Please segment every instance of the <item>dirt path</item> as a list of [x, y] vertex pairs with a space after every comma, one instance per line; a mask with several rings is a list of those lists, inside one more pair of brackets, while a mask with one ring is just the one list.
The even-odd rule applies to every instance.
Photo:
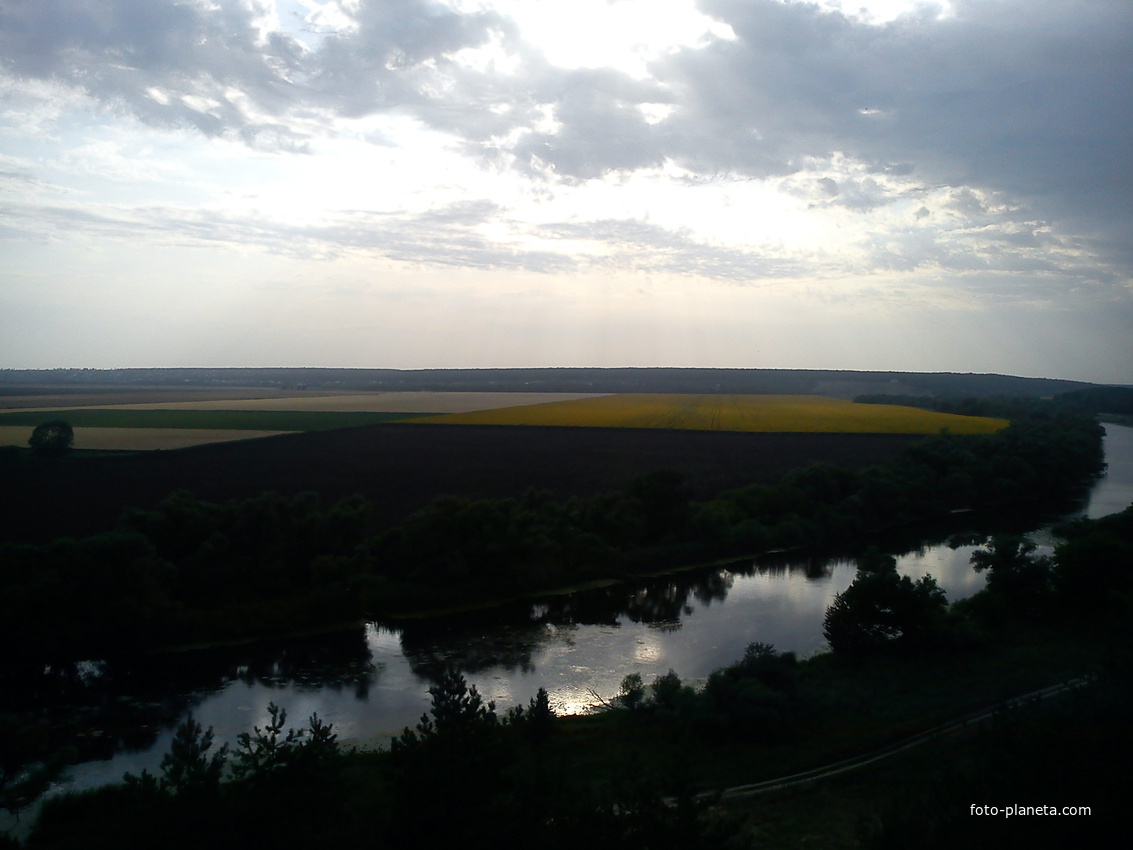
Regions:
[[906, 751], [932, 740], [962, 731], [989, 719], [1001, 710], [1063, 694], [1088, 684], [1088, 678], [1078, 678], [1025, 694], [970, 713], [878, 750], [865, 754], [786, 776], [754, 783], [732, 786], [720, 790], [701, 792], [696, 799], [736, 800], [808, 784], [861, 768]]

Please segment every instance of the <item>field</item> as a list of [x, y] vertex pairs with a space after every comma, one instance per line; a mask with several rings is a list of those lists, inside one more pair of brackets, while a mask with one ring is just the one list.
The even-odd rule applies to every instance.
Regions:
[[243, 410], [91, 408], [62, 410], [46, 412], [24, 411], [0, 413], [0, 426], [22, 425], [33, 427], [49, 418], [64, 420], [75, 428], [77, 439], [80, 430], [117, 428], [122, 429], [198, 429], [253, 430], [280, 432], [325, 430], [374, 424], [417, 416], [421, 414], [282, 410]]
[[[66, 387], [37, 385], [21, 386], [0, 386], [0, 409], [34, 409], [39, 410], [162, 402], [164, 406], [181, 402], [261, 399], [307, 395], [307, 393], [259, 388], [227, 389], [162, 387], [136, 388], [127, 386], [83, 387]], [[308, 395], [328, 395], [324, 392]]]
[[[240, 399], [228, 397], [179, 401], [132, 396], [126, 405], [73, 405], [62, 409], [11, 409], [0, 414], [0, 437], [25, 446], [33, 424], [62, 417], [76, 428], [76, 447], [143, 450], [213, 443], [166, 451], [99, 457], [76, 457], [42, 465], [26, 458], [6, 465], [0, 504], [7, 539], [36, 540], [63, 534], [87, 534], [111, 528], [125, 506], [148, 507], [179, 487], [210, 501], [249, 497], [268, 491], [292, 494], [313, 490], [329, 502], [358, 493], [371, 499], [380, 523], [397, 523], [441, 494], [475, 497], [516, 496], [533, 487], [563, 497], [621, 490], [637, 477], [668, 467], [686, 475], [695, 498], [709, 498], [728, 488], [774, 480], [792, 468], [820, 462], [853, 468], [888, 461], [921, 435], [947, 427], [957, 433], [997, 430], [1002, 421], [940, 415], [909, 408], [864, 405], [814, 396], [482, 393], [442, 392], [295, 395]], [[251, 439], [272, 431], [303, 432]], [[422, 422], [445, 422], [445, 427], [428, 427]]]
[[0, 445], [26, 446], [33, 427], [48, 419], [63, 419], [75, 428], [75, 448], [84, 449], [148, 450], [175, 448], [289, 432], [326, 430], [370, 425], [433, 414], [470, 411], [587, 398], [585, 394], [570, 393], [472, 392], [402, 392], [374, 393], [266, 394], [262, 391], [221, 390], [213, 392], [124, 390], [120, 393], [49, 394], [0, 397]]
[[946, 428], [957, 434], [992, 433], [1008, 425], [1005, 420], [943, 414], [903, 406], [858, 404], [840, 399], [817, 396], [646, 394], [622, 394], [535, 405], [444, 415], [413, 420], [435, 424], [552, 426], [785, 433], [850, 433], [935, 434]]
[[0, 397], [0, 407], [41, 412], [90, 408], [124, 410], [239, 411], [284, 411], [358, 413], [454, 413], [591, 398], [596, 394], [572, 393], [501, 392], [431, 392], [305, 393], [265, 396], [260, 392], [250, 391], [239, 397], [232, 391], [218, 391], [215, 398], [202, 397], [182, 398], [167, 393], [155, 400], [147, 400], [144, 394], [124, 393], [119, 398], [112, 394], [100, 394], [97, 401], [83, 405], [83, 396], [51, 396], [52, 404], [45, 403], [42, 396]]
[[595, 394], [567, 393], [502, 392], [383, 392], [379, 393], [340, 394], [223, 401], [122, 405], [131, 409], [232, 410], [378, 413], [453, 413], [485, 410], [589, 398]]
[[[285, 432], [267, 430], [186, 428], [153, 428], [100, 427], [76, 429], [74, 445], [75, 450], [124, 451], [171, 450], [206, 444], [252, 439], [274, 435]], [[33, 427], [0, 425], [0, 445], [26, 446]]]
[[[178, 448], [292, 432], [309, 432], [381, 424], [400, 420], [443, 425], [547, 426], [694, 431], [721, 431], [774, 433], [931, 434], [947, 428], [954, 433], [990, 433], [1007, 425], [1003, 420], [957, 416], [892, 405], [865, 405], [828, 397], [785, 395], [631, 394], [606, 395], [573, 393], [457, 392], [289, 393], [255, 390], [187, 391], [163, 390], [6, 396], [1, 401], [7, 409], [0, 411], [0, 445], [26, 446], [32, 427], [48, 419], [64, 419], [76, 429], [75, 446], [81, 449], [150, 450]], [[59, 401], [70, 402], [69, 406], [52, 406]]]

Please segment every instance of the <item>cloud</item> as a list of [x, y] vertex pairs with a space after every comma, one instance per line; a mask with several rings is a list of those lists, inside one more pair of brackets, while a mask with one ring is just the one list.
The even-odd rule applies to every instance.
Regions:
[[[403, 196], [376, 210], [329, 208], [309, 222], [272, 212], [221, 211], [215, 194], [198, 210], [151, 202], [139, 207], [26, 198], [21, 211], [33, 232], [75, 226], [110, 234], [137, 228], [158, 238], [258, 244], [270, 250], [325, 257], [363, 250], [410, 262], [554, 272], [602, 267], [746, 282], [803, 276], [987, 274], [988, 286], [1003, 286], [998, 274], [1031, 274], [1036, 293], [1073, 280], [1108, 292], [1131, 280], [1133, 92], [1133, 5], [1125, 0], [1067, 0], [1043, 5], [1014, 0], [956, 0], [945, 17], [930, 3], [879, 25], [814, 4], [771, 0], [701, 0], [700, 9], [721, 25], [699, 42], [654, 53], [643, 78], [609, 67], [559, 67], [501, 10], [418, 0], [345, 0], [309, 4], [300, 28], [281, 26], [265, 0], [0, 0], [0, 69], [26, 93], [21, 120], [47, 127], [60, 110], [50, 104], [65, 91], [157, 127], [178, 127], [274, 149], [317, 152], [320, 137], [357, 133], [365, 118], [394, 115], [444, 136], [447, 146], [496, 176], [510, 170], [525, 188], [495, 197], [484, 185], [450, 187], [409, 211]], [[632, 174], [651, 174], [691, 190], [705, 181], [762, 181], [811, 214], [836, 243], [775, 241], [758, 233], [723, 239], [711, 232], [719, 219], [650, 221], [646, 209], [555, 209], [558, 196], [595, 189]], [[63, 159], [90, 156], [107, 179], [144, 165], [72, 144]], [[363, 136], [373, 148], [406, 145], [406, 135], [367, 125]], [[540, 194], [543, 213], [517, 212], [517, 196]], [[422, 170], [422, 193], [442, 183]]]
[[592, 246], [586, 253], [574, 252], [582, 268], [610, 270], [629, 270], [668, 275], [690, 275], [735, 283], [749, 283], [775, 278], [786, 278], [806, 272], [808, 264], [800, 258], [772, 249], [760, 250], [714, 244], [683, 228], [670, 228], [639, 220], [608, 219], [546, 223], [537, 229], [541, 239]]
[[[14, 78], [60, 81], [103, 104], [123, 107], [147, 123], [191, 127], [209, 136], [234, 133], [250, 141], [267, 139], [279, 144], [299, 144], [312, 130], [335, 117], [361, 115], [394, 107], [425, 108], [434, 63], [442, 56], [485, 42], [491, 29], [504, 26], [499, 16], [489, 12], [460, 15], [437, 3], [405, 0], [340, 4], [339, 13], [350, 16], [351, 27], [321, 35], [315, 48], [280, 30], [263, 32], [264, 8], [247, 0], [221, 0], [217, 2], [160, 0], [1, 0], [0, 5], [0, 54], [3, 69]], [[319, 21], [318, 9], [309, 18]]]
[[7, 0], [0, 4], [0, 53], [5, 71], [12, 77], [61, 82], [102, 104], [124, 108], [150, 123], [191, 127], [210, 136], [234, 131], [249, 140], [264, 132], [285, 140], [296, 136], [284, 122], [274, 119], [293, 98], [290, 74], [300, 61], [300, 45], [275, 34], [260, 43], [252, 6], [244, 3], [208, 4], [200, 2], [175, 3], [164, 0], [38, 0], [32, 3]]
[[[702, 0], [699, 7], [733, 34], [673, 50], [650, 63], [647, 80], [608, 68], [556, 68], [523, 35], [514, 21], [491, 9], [464, 11], [426, 0], [310, 4], [307, 25], [320, 31], [314, 40], [266, 26], [263, 5], [249, 0], [36, 0], [0, 0], [0, 62], [11, 77], [61, 81], [105, 104], [124, 108], [149, 123], [190, 127], [209, 135], [234, 134], [256, 144], [299, 147], [313, 134], [334, 132], [335, 121], [397, 110], [462, 139], [476, 155], [554, 180], [585, 180], [671, 161], [700, 174], [729, 172], [757, 178], [784, 177], [840, 155], [880, 172], [914, 174], [927, 185], [970, 186], [1002, 191], [1034, 207], [1037, 216], [1065, 220], [1113, 244], [1120, 241], [1133, 218], [1133, 188], [1127, 163], [1133, 158], [1133, 66], [1127, 54], [1133, 39], [1133, 5], [1124, 0], [1067, 0], [1042, 5], [1016, 0], [957, 0], [946, 17], [930, 4], [880, 26], [808, 3], [768, 0]], [[838, 182], [834, 202], [866, 212], [884, 202], [872, 184]]]
[[484, 235], [482, 227], [504, 212], [494, 201], [461, 201], [416, 213], [404, 211], [344, 211], [327, 221], [301, 223], [273, 218], [268, 215], [207, 208], [189, 209], [168, 205], [125, 206], [109, 204], [9, 203], [12, 221], [29, 223], [0, 233], [0, 238], [38, 241], [82, 234], [125, 244], [142, 239], [152, 244], [170, 246], [246, 248], [254, 245], [268, 252], [300, 260], [327, 261], [358, 253], [411, 264], [479, 269], [517, 269], [542, 274], [568, 272], [579, 268], [580, 260], [565, 253]]
[[[868, 212], [893, 201], [885, 182], [869, 175], [913, 178], [925, 190], [968, 187], [1005, 194], [1029, 216], [1087, 236], [1116, 263], [1128, 264], [1127, 239], [1133, 218], [1133, 187], [1128, 164], [1133, 156], [1133, 68], [1127, 53], [1133, 38], [1133, 5], [1123, 0], [1081, 0], [1037, 5], [1019, 0], [972, 0], [952, 4], [948, 17], [929, 6], [879, 26], [810, 4], [754, 0], [703, 0], [701, 9], [728, 26], [735, 36], [675, 51], [652, 62], [648, 80], [631, 80], [611, 70], [543, 70], [525, 77], [527, 87], [498, 90], [518, 102], [541, 104], [552, 125], [539, 128], [532, 109], [507, 113], [514, 126], [488, 140], [474, 122], [451, 125], [468, 139], [513, 155], [518, 167], [540, 166], [548, 178], [571, 181], [671, 162], [698, 174], [730, 173], [762, 179], [804, 175], [818, 189], [815, 202]], [[849, 181], [822, 172], [824, 164], [840, 158], [858, 163], [868, 175]], [[664, 104], [663, 118], [647, 120], [646, 104]]]
[[673, 155], [690, 167], [728, 169], [758, 176], [795, 173], [805, 165], [804, 157], [825, 158], [837, 152], [870, 164], [903, 163], [927, 183], [998, 189], [1034, 206], [1040, 215], [1060, 218], [1101, 234], [1128, 229], [1133, 208], [1129, 162], [1133, 153], [1133, 64], [1127, 60], [1133, 37], [1133, 5], [1117, 0], [1039, 4], [1003, 1], [955, 3], [953, 17], [907, 17], [878, 28], [800, 3], [706, 0], [701, 8], [729, 24], [737, 37], [703, 50], [684, 50], [654, 66], [655, 77], [681, 93], [668, 136]]

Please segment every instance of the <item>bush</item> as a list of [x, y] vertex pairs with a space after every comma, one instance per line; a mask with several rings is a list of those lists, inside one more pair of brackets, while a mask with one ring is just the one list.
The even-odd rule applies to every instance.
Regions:
[[633, 673], [624, 677], [621, 684], [621, 690], [615, 698], [616, 703], [632, 711], [641, 708], [645, 702], [646, 690], [640, 673]]
[[778, 653], [771, 644], [761, 642], [748, 645], [742, 660], [712, 673], [706, 683], [700, 705], [701, 725], [710, 734], [753, 740], [775, 740], [794, 733], [798, 725], [797, 672], [797, 657], [792, 653]]

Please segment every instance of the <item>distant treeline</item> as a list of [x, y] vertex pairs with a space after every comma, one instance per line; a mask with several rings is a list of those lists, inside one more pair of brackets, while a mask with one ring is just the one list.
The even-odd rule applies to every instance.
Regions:
[[88, 389], [159, 387], [258, 387], [297, 390], [421, 391], [515, 391], [619, 393], [640, 392], [670, 393], [815, 394], [848, 397], [865, 393], [886, 393], [898, 395], [1043, 397], [1094, 386], [1083, 382], [986, 374], [780, 369], [638, 368], [442, 369], [419, 370], [278, 368], [190, 369], [114, 369], [0, 370], [0, 394], [22, 394], [35, 391], [37, 384], [42, 391], [64, 392]]
[[694, 561], [784, 547], [864, 547], [894, 529], [947, 520], [954, 511], [1039, 511], [1061, 503], [1103, 469], [1102, 431], [1092, 417], [1068, 411], [1046, 410], [1018, 418], [1009, 428], [989, 436], [938, 435], [915, 444], [893, 463], [854, 471], [819, 464], [793, 471], [776, 484], [741, 488], [695, 503], [681, 475], [663, 470], [639, 479], [622, 492], [560, 500], [536, 491], [519, 498], [471, 500], [444, 496], [400, 525], [382, 530], [362, 496], [325, 507], [314, 493], [290, 498], [272, 494], [223, 504], [205, 503], [184, 492], [173, 494], [151, 511], [128, 510], [113, 531], [87, 538], [0, 547], [0, 636], [25, 648], [24, 655], [91, 657], [120, 650], [287, 632], [374, 615], [424, 610], [540, 592]]
[[974, 416], [1007, 417], [1041, 414], [1058, 411], [1094, 414], [1133, 415], [1133, 388], [1099, 386], [1063, 392], [1051, 398], [1027, 398], [996, 396], [987, 397], [929, 396], [907, 396], [887, 394], [866, 394], [857, 396], [854, 400], [859, 403], [907, 405], [944, 413]]

